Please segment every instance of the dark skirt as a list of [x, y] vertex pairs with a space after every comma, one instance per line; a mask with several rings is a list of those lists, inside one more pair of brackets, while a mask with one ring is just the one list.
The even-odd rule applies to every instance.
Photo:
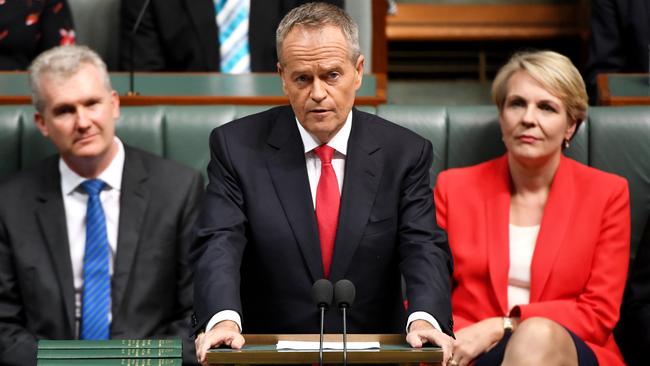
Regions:
[[[503, 360], [507, 343], [508, 343], [511, 333], [503, 337], [491, 350], [477, 358], [474, 364], [476, 366], [487, 366], [500, 365]], [[569, 333], [577, 350], [578, 361], [578, 365], [583, 366], [598, 366], [598, 362], [594, 353], [584, 341], [569, 329], [565, 328]]]

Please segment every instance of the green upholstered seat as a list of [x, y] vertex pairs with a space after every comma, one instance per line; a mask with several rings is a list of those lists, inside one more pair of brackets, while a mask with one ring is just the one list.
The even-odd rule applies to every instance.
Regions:
[[[566, 153], [570, 157], [594, 167], [626, 177], [630, 185], [632, 213], [632, 253], [634, 253], [650, 211], [650, 165], [646, 162], [650, 153], [650, 107], [595, 107], [590, 109], [588, 121], [581, 126]], [[206, 168], [210, 157], [208, 143], [209, 136], [212, 129], [237, 118], [264, 110], [269, 106], [218, 105], [214, 106], [172, 106], [122, 107], [116, 133], [126, 143], [190, 166], [206, 174]], [[429, 139], [434, 147], [434, 160], [431, 170], [432, 186], [438, 173], [447, 168], [471, 165], [498, 156], [505, 151], [501, 138], [496, 107], [490, 106], [469, 106], [465, 107], [382, 105], [377, 108], [363, 107], [364, 111], [374, 113], [412, 130]], [[54, 152], [54, 148], [41, 135], [33, 123], [33, 108], [29, 106], [0, 106], [0, 180]]]

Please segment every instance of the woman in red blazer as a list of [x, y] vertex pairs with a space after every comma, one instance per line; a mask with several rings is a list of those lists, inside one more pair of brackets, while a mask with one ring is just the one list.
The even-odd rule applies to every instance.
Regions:
[[439, 175], [435, 191], [438, 225], [447, 230], [455, 264], [452, 294], [453, 315], [457, 336], [450, 365], [624, 365], [623, 359], [611, 335], [617, 320], [628, 267], [630, 232], [629, 196], [627, 183], [623, 178], [591, 168], [565, 157], [562, 153], [581, 122], [586, 118], [587, 100], [584, 83], [579, 73], [567, 58], [554, 52], [545, 51], [517, 54], [499, 71], [492, 87], [493, 96], [499, 110], [502, 137], [507, 149], [505, 156], [472, 167], [446, 170]]

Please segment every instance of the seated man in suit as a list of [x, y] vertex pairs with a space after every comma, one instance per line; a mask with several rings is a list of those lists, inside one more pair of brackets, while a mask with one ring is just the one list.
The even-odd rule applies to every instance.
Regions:
[[[364, 59], [359, 50], [357, 26], [342, 9], [328, 4], [310, 3], [292, 10], [281, 22], [277, 31], [278, 69], [291, 106], [282, 106], [232, 122], [214, 130], [210, 138], [209, 182], [203, 209], [197, 222], [197, 242], [192, 255], [195, 261], [195, 317], [197, 329], [207, 329], [196, 340], [198, 359], [205, 364], [207, 349], [223, 344], [239, 349], [245, 341], [240, 331], [251, 333], [319, 333], [319, 312], [310, 295], [312, 284], [323, 277], [335, 282], [344, 278], [356, 283], [357, 297], [348, 314], [348, 330], [352, 333], [400, 333], [408, 329], [407, 342], [418, 348], [426, 341], [442, 346], [447, 361], [452, 333], [449, 279], [452, 267], [446, 235], [436, 226], [434, 205], [429, 185], [429, 172], [432, 162], [431, 142], [410, 131], [373, 115], [353, 109], [355, 94], [362, 82]], [[341, 333], [341, 316], [334, 310], [326, 313], [325, 331]], [[403, 306], [400, 273], [405, 277], [408, 311]]]
[[[277, 61], [275, 51], [274, 32], [282, 17], [293, 8], [305, 3], [310, 0], [152, 0], [145, 9], [138, 30], [132, 35], [133, 28], [146, 0], [121, 0], [121, 38], [123, 46], [120, 53], [120, 67], [128, 71], [133, 63], [135, 70], [148, 71], [218, 71], [230, 73], [253, 72], [274, 72]], [[235, 50], [228, 44], [236, 44], [248, 50], [249, 57], [242, 63], [235, 62], [244, 54], [228, 50]], [[320, 0], [330, 3], [343, 7], [343, 0]], [[134, 41], [134, 52], [132, 56], [130, 45]], [[229, 41], [231, 33], [235, 38]]]
[[187, 360], [195, 360], [193, 346], [189, 339], [189, 316], [192, 306], [192, 275], [187, 263], [191, 233], [203, 192], [202, 178], [198, 172], [123, 144], [115, 135], [115, 125], [119, 115], [119, 97], [111, 87], [105, 64], [92, 50], [81, 46], [65, 46], [51, 49], [40, 55], [29, 68], [37, 128], [57, 147], [58, 155], [50, 157], [0, 184], [0, 326], [0, 365], [35, 365], [38, 339], [183, 338], [186, 342]]

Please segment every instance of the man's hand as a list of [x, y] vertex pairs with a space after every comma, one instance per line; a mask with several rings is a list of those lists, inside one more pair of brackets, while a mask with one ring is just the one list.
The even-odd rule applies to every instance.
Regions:
[[206, 355], [209, 349], [223, 345], [229, 346], [234, 349], [239, 349], [244, 345], [245, 341], [244, 337], [241, 334], [238, 326], [234, 321], [226, 320], [216, 324], [210, 331], [198, 335], [195, 341], [197, 360], [203, 365], [208, 365]]
[[453, 360], [452, 364], [463, 366], [469, 365], [472, 361], [480, 355], [490, 350], [504, 335], [503, 324], [503, 318], [497, 317], [493, 317], [481, 321], [464, 328], [456, 332], [456, 338], [453, 349]]
[[414, 348], [420, 348], [427, 342], [440, 346], [443, 351], [443, 355], [442, 366], [447, 366], [452, 354], [453, 338], [436, 329], [429, 322], [422, 320], [415, 320], [410, 324], [408, 333], [405, 340]]

